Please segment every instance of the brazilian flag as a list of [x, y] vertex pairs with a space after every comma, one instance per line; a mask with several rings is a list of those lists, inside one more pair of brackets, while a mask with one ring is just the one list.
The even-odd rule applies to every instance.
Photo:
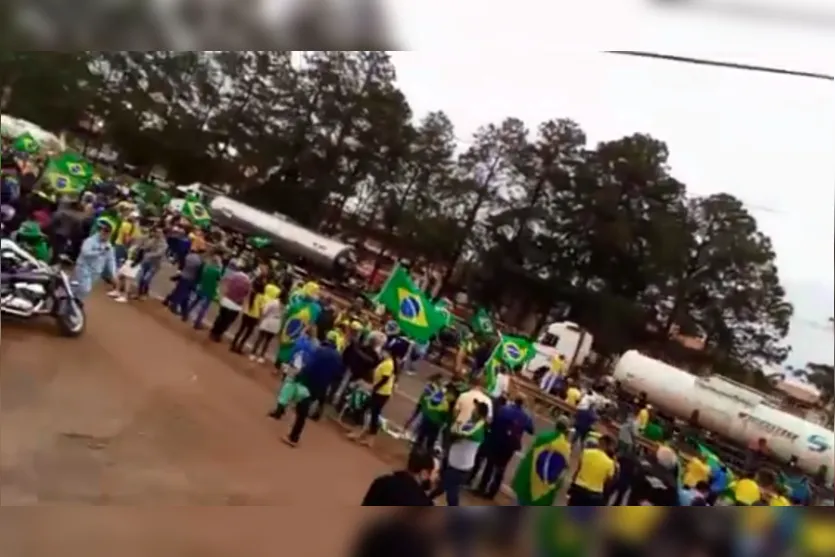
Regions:
[[533, 341], [525, 337], [502, 334], [488, 361], [485, 365], [485, 373], [486, 385], [488, 392], [492, 391], [496, 377], [496, 367], [501, 364], [511, 370], [520, 369], [525, 365], [534, 357], [536, 353]]
[[470, 418], [472, 419], [460, 424], [453, 424], [450, 429], [450, 433], [456, 438], [462, 438], [473, 441], [480, 444], [484, 442], [486, 435], [486, 421], [483, 419]]
[[486, 336], [495, 334], [496, 328], [488, 311], [481, 306], [473, 315], [470, 320], [470, 326], [474, 332], [478, 335]]
[[449, 308], [450, 304], [448, 300], [443, 299], [438, 301], [435, 305], [435, 309], [440, 315], [443, 319], [444, 326], [452, 326], [454, 318]]
[[121, 223], [121, 218], [115, 209], [108, 209], [98, 216], [92, 229], [92, 233], [97, 233], [102, 222], [108, 223], [111, 227], [112, 232], [111, 241], [114, 239], [119, 227]]
[[383, 305], [394, 317], [403, 333], [411, 339], [424, 344], [441, 329], [446, 325], [447, 317], [439, 311], [426, 294], [415, 285], [408, 273], [402, 266], [396, 265], [381, 290], [372, 300], [376, 304]]
[[562, 479], [569, 466], [571, 454], [571, 445], [566, 432], [553, 430], [538, 435], [518, 466], [512, 484], [518, 503], [522, 506], [552, 506], [561, 484]]
[[94, 168], [92, 164], [77, 153], [69, 152], [65, 152], [50, 159], [45, 170], [45, 174], [56, 174], [66, 176], [82, 184], [87, 185], [92, 179], [94, 175]]
[[433, 383], [429, 383], [424, 389], [420, 399], [420, 406], [422, 418], [437, 426], [445, 425], [448, 421], [450, 407], [450, 402], [445, 388], [441, 385]]
[[40, 150], [40, 144], [30, 132], [25, 132], [14, 139], [12, 146], [14, 150], [22, 153], [33, 154], [37, 154]]
[[309, 326], [315, 323], [318, 318], [321, 309], [318, 303], [308, 298], [300, 298], [290, 304], [285, 315], [278, 337], [279, 343], [276, 359], [276, 363], [290, 363], [290, 357], [295, 343]]

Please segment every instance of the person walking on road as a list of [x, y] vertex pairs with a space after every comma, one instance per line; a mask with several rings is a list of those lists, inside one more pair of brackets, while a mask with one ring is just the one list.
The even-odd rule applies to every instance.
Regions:
[[314, 401], [323, 399], [326, 395], [328, 387], [341, 375], [343, 366], [341, 356], [330, 339], [325, 339], [315, 351], [296, 377], [295, 382], [305, 387], [310, 394], [297, 403], [295, 420], [289, 435], [283, 439], [284, 443], [292, 447], [296, 447], [300, 440], [310, 413], [311, 407]]
[[157, 226], [150, 231], [147, 237], [142, 240], [141, 247], [144, 251], [144, 256], [141, 263], [137, 279], [138, 284], [137, 293], [140, 298], [144, 298], [148, 296], [151, 283], [154, 277], [160, 269], [167, 250], [167, 244], [163, 227]]
[[99, 277], [106, 277], [106, 280], [112, 281], [115, 276], [116, 268], [114, 249], [110, 241], [112, 230], [110, 223], [104, 220], [99, 220], [97, 233], [87, 238], [82, 244], [76, 263], [73, 277], [76, 284], [74, 292], [80, 299], [84, 299], [91, 291], [95, 281]]
[[515, 399], [513, 403], [502, 406], [497, 412], [489, 428], [486, 443], [486, 460], [480, 481], [476, 490], [477, 494], [489, 500], [495, 499], [500, 489], [508, 466], [514, 454], [522, 448], [522, 440], [525, 434], [534, 435], [534, 422], [524, 408], [524, 397], [520, 395]]

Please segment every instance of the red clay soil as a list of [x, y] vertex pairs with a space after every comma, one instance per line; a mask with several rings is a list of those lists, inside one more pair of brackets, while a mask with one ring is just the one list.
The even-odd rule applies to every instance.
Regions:
[[290, 424], [278, 424], [264, 417], [273, 401], [269, 368], [251, 366], [171, 319], [165, 310], [118, 305], [97, 294], [88, 303], [89, 328], [80, 339], [62, 339], [48, 320], [37, 323], [4, 323], [0, 345], [0, 505], [0, 552], [4, 557], [77, 556], [248, 555], [331, 555], [344, 550], [357, 524], [374, 512], [357, 506], [371, 479], [391, 467], [369, 452], [346, 441], [334, 427], [314, 423], [309, 426], [299, 448], [291, 450], [278, 441]]

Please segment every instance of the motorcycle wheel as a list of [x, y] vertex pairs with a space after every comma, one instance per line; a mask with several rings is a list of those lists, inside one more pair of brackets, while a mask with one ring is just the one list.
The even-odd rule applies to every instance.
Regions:
[[63, 299], [57, 302], [55, 317], [62, 335], [68, 337], [78, 337], [83, 333], [86, 325], [86, 315], [83, 307], [79, 304], [68, 299]]

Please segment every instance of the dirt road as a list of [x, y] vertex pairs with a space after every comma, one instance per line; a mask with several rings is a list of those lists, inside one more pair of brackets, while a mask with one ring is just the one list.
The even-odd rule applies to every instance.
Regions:
[[[4, 324], [0, 352], [0, 466], [0, 554], [10, 557], [50, 555], [60, 551], [65, 557], [113, 554], [130, 555], [261, 555], [274, 554], [277, 543], [294, 554], [326, 555], [342, 549], [363, 511], [357, 506], [371, 478], [391, 468], [369, 452], [344, 440], [333, 427], [311, 423], [299, 448], [294, 450], [278, 442], [289, 424], [277, 424], [263, 417], [272, 402], [272, 392], [250, 378], [222, 347], [212, 346], [161, 326], [157, 313], [113, 303], [97, 293], [90, 301], [88, 331], [77, 340], [59, 338], [51, 322]], [[259, 506], [263, 508], [183, 510], [183, 506]], [[323, 520], [330, 534], [322, 536]], [[107, 510], [90, 505], [118, 506]]]
[[[437, 372], [447, 372], [444, 369], [422, 360], [417, 365], [413, 375], [403, 375], [399, 380], [395, 394], [387, 404], [383, 415], [394, 424], [401, 427], [410, 417], [429, 376]], [[155, 296], [160, 298], [165, 296], [173, 287], [171, 279], [175, 272], [174, 266], [166, 265], [155, 279], [152, 285], [152, 291]], [[552, 426], [554, 419], [535, 414], [534, 419], [537, 432], [543, 431]], [[236, 369], [242, 369], [251, 376], [257, 379], [261, 377], [264, 373], [254, 369], [254, 365], [244, 362], [235, 363]], [[154, 310], [161, 325], [170, 326], [177, 319], [164, 311]], [[520, 460], [520, 455], [516, 455], [511, 461], [506, 477], [506, 482], [511, 479]], [[216, 314], [214, 305], [210, 310], [204, 324], [210, 326]], [[527, 450], [531, 439], [526, 435], [523, 450]], [[185, 330], [189, 327], [182, 325]], [[232, 357], [233, 362], [237, 357]]]

